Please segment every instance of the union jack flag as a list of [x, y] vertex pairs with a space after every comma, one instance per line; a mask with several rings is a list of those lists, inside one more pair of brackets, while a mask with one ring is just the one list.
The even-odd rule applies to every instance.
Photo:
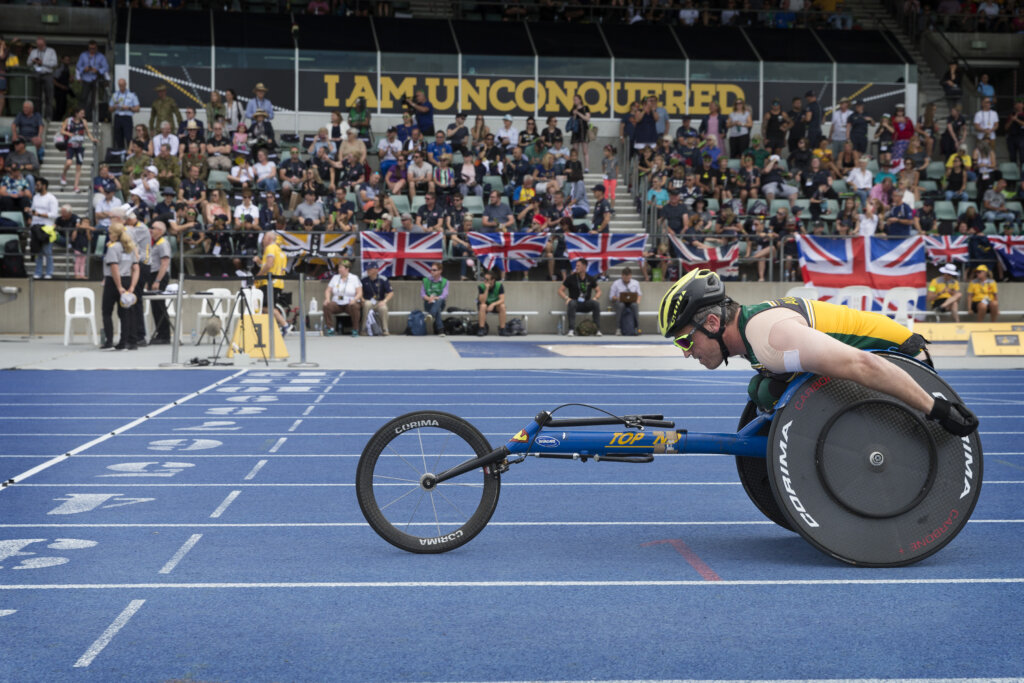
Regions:
[[537, 258], [541, 256], [548, 239], [548, 235], [537, 233], [493, 233], [469, 232], [468, 235], [473, 252], [487, 269], [496, 268], [502, 271], [526, 271], [537, 265]]
[[630, 260], [639, 260], [643, 258], [648, 236], [644, 233], [638, 234], [615, 234], [607, 233], [589, 234], [569, 233], [565, 235], [566, 245], [566, 257], [572, 261], [581, 258], [588, 259], [588, 274], [596, 275], [606, 271], [615, 263]]
[[947, 235], [925, 235], [924, 238], [926, 251], [928, 258], [933, 264], [940, 265], [956, 261], [963, 262], [968, 259], [968, 240], [966, 236], [960, 235], [955, 236]]
[[373, 261], [379, 264], [381, 274], [387, 277], [414, 275], [429, 276], [431, 262], [442, 261], [444, 254], [443, 235], [439, 233], [372, 232], [368, 231], [360, 233], [361, 254], [364, 261]]
[[675, 234], [670, 234], [669, 238], [679, 254], [687, 272], [696, 268], [705, 268], [715, 271], [722, 277], [736, 277], [738, 273], [739, 243], [728, 246], [704, 249], [689, 246], [685, 241]]
[[1010, 235], [989, 235], [988, 239], [995, 249], [1006, 270], [1013, 277], [1024, 277], [1024, 236]]
[[873, 309], [880, 311], [886, 292], [895, 287], [911, 287], [918, 291], [918, 310], [926, 310], [924, 301], [926, 286], [925, 242], [921, 236], [900, 240], [870, 237], [825, 237], [802, 235], [798, 237], [799, 258], [804, 284], [818, 288], [820, 299], [826, 301], [836, 296], [843, 287], [861, 285], [873, 288]]

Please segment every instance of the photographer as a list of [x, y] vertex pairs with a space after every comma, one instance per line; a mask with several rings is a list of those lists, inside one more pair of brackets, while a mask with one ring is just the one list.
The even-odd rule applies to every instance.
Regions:
[[416, 120], [417, 127], [422, 135], [429, 137], [433, 136], [435, 132], [433, 117], [433, 107], [427, 100], [425, 92], [417, 89], [412, 100], [405, 96], [400, 100], [403, 107], [410, 111]]

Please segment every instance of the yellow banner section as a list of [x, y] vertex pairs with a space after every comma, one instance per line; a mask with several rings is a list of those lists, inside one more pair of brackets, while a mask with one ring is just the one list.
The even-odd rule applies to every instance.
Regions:
[[234, 332], [231, 346], [226, 355], [230, 358], [236, 353], [242, 353], [255, 360], [270, 358], [270, 341], [269, 334], [274, 334], [274, 358], [288, 358], [289, 354], [279, 329], [267, 314], [256, 314], [251, 316], [243, 315], [236, 325]]
[[1024, 332], [999, 332], [990, 331], [986, 332], [973, 332], [970, 337], [969, 350], [974, 356], [1024, 356], [1024, 347], [1022, 343], [1024, 339]]
[[928, 323], [916, 322], [913, 331], [920, 334], [926, 339], [933, 342], [958, 342], [967, 343], [971, 338], [972, 333], [985, 332], [1017, 332], [1024, 333], [1024, 323], [974, 322], [950, 323]]

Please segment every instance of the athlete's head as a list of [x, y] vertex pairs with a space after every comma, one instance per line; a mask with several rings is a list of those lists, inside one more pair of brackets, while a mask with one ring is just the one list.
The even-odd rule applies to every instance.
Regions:
[[662, 299], [659, 309], [659, 329], [664, 336], [671, 339], [685, 353], [696, 358], [708, 368], [715, 368], [723, 362], [727, 363], [729, 354], [723, 338], [726, 327], [736, 315], [739, 307], [726, 296], [724, 284], [715, 272], [705, 269], [695, 269], [688, 273], [671, 287]]

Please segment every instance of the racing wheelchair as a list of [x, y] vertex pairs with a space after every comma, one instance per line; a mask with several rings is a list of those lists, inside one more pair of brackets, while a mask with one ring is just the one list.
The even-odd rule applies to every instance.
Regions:
[[[657, 454], [717, 453], [734, 455], [740, 480], [751, 501], [770, 521], [797, 533], [818, 549], [845, 563], [871, 567], [898, 567], [924, 560], [950, 543], [968, 522], [981, 491], [983, 454], [977, 431], [966, 437], [956, 437], [899, 401], [850, 381], [805, 373], [793, 380], [772, 411], [763, 413], [750, 401], [741, 415], [737, 433], [700, 433], [678, 428], [658, 414], [557, 419], [553, 411], [543, 411], [503, 445], [493, 449], [482, 434], [466, 420], [444, 412], [425, 410], [396, 417], [380, 428], [366, 444], [357, 466], [356, 489], [361, 510], [370, 526], [389, 543], [413, 553], [443, 553], [467, 543], [485, 528], [497, 505], [502, 475], [529, 457], [649, 464]], [[893, 351], [874, 351], [905, 370], [930, 394], [959, 401], [953, 389], [928, 365]], [[614, 426], [616, 431], [581, 429], [599, 426]]]

